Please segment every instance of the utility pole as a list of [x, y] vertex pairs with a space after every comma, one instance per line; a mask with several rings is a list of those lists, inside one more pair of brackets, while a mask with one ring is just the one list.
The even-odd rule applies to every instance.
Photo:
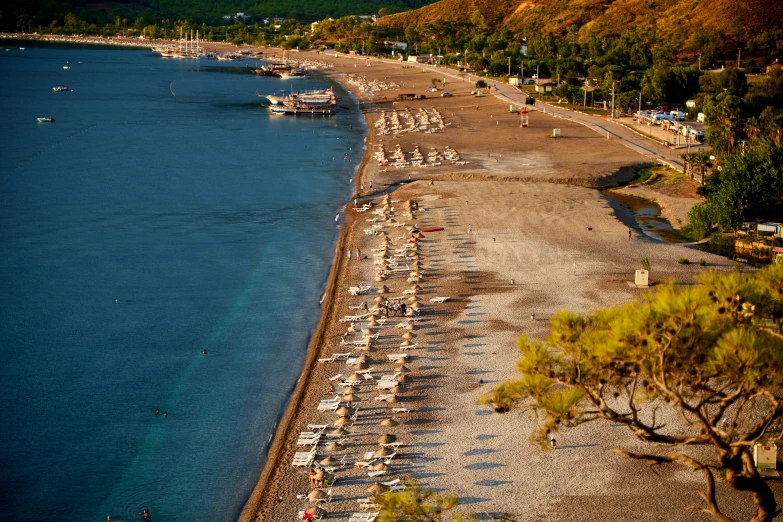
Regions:
[[611, 119], [614, 119], [615, 117], [615, 81], [613, 81], [612, 88], [612, 104], [611, 108], [612, 112]]
[[511, 70], [510, 57], [508, 57], [508, 75], [510, 78], [511, 74]]
[[524, 86], [524, 62], [525, 61], [521, 60], [521, 77], [522, 83]]
[[740, 67], [741, 49], [738, 48], [738, 53], [737, 66], [738, 70]]
[[701, 69], [701, 53], [699, 53], [698, 58], [698, 66], [699, 72]]
[[539, 76], [539, 65], [537, 65], [536, 68], [536, 84], [538, 84]]
[[583, 89], [584, 93], [584, 96], [583, 107], [586, 107], [586, 98], [587, 90], [586, 90], [588, 82], [589, 81], [585, 80], [585, 84]]
[[640, 88], [639, 103], [639, 110], [637, 118], [637, 124], [640, 125], [641, 112], [642, 108], [642, 93]]

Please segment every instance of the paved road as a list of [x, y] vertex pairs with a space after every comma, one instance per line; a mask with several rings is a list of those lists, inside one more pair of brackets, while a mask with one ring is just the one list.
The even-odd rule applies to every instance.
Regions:
[[[610, 139], [620, 140], [622, 144], [653, 161], [665, 163], [677, 170], [683, 170], [683, 162], [679, 155], [680, 151], [670, 149], [650, 140], [619, 124], [613, 123], [607, 118], [580, 113], [547, 104], [538, 103], [527, 108], [531, 110], [536, 110], [554, 117], [560, 117], [587, 126], [597, 133]], [[492, 94], [507, 103], [517, 105], [524, 105], [526, 100], [526, 94], [510, 84], [484, 79], [492, 88]], [[437, 77], [448, 77], [458, 81], [474, 83], [481, 78], [468, 74], [460, 73], [451, 69], [422, 64], [417, 64], [423, 69], [431, 70]], [[402, 62], [384, 59], [380, 61], [397, 64]], [[364, 62], [364, 57], [352, 57]], [[371, 61], [379, 61], [376, 57]], [[343, 58], [347, 55], [338, 55]]]

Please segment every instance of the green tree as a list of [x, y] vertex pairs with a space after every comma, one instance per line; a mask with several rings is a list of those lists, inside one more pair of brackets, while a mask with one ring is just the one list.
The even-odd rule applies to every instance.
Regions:
[[716, 151], [729, 155], [733, 152], [738, 132], [742, 127], [742, 114], [743, 104], [740, 98], [726, 91], [716, 95], [709, 95], [704, 97], [703, 110], [708, 126], [707, 141]]
[[744, 155], [736, 154], [727, 158], [720, 171], [706, 179], [706, 201], [693, 207], [689, 215], [689, 223], [693, 212], [693, 218], [708, 216], [723, 230], [735, 230], [742, 222], [758, 219], [769, 219], [783, 215], [783, 145], [777, 145], [770, 140], [759, 140]]
[[[455, 496], [437, 494], [433, 490], [421, 487], [412, 481], [404, 490], [386, 492], [376, 498], [376, 502], [380, 508], [379, 522], [441, 522], [444, 512], [452, 509], [458, 505], [458, 501]], [[454, 521], [464, 520], [458, 514]]]
[[475, 87], [479, 89], [483, 89], [487, 87], [487, 83], [482, 78], [475, 83]]
[[729, 68], [717, 73], [708, 73], [701, 76], [699, 80], [701, 90], [706, 93], [717, 94], [724, 92], [731, 94], [738, 97], [742, 97], [746, 95], [748, 91], [748, 83], [745, 73], [735, 68]]
[[[752, 522], [770, 522], [778, 512], [774, 495], [755, 467], [751, 453], [752, 446], [778, 427], [783, 413], [783, 400], [778, 393], [783, 382], [783, 266], [775, 265], [753, 274], [708, 272], [702, 276], [700, 285], [681, 287], [669, 282], [645, 299], [586, 315], [563, 311], [551, 318], [552, 333], [545, 343], [519, 338], [521, 357], [517, 364], [519, 378], [499, 384], [486, 400], [500, 413], [517, 406], [528, 409], [539, 427], [533, 438], [545, 446], [546, 437], [558, 430], [597, 420], [605, 420], [626, 426], [635, 437], [651, 446], [648, 452], [635, 452], [617, 448], [612, 452], [653, 465], [678, 462], [703, 475], [706, 486], [704, 512], [721, 522], [731, 520], [721, 513], [715, 486], [716, 479], [723, 479], [731, 488], [751, 494], [755, 507]], [[680, 448], [691, 446], [709, 449], [696, 457]], [[668, 447], [667, 452], [655, 451], [652, 446]]]

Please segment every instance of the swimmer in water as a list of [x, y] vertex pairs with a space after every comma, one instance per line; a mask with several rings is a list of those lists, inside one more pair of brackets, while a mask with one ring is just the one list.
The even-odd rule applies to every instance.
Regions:
[[157, 408], [156, 407], [155, 413], [156, 415], [160, 414], [160, 410]]
[[207, 355], [207, 351], [205, 348], [203, 351], [203, 355]]
[[164, 413], [164, 417], [168, 417], [168, 413], [166, 410]]

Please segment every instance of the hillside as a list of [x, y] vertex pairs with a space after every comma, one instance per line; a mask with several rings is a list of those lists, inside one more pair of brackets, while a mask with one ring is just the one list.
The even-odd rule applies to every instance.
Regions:
[[376, 14], [382, 9], [392, 13], [420, 8], [434, 0], [219, 0], [105, 0], [6, 0], [0, 8], [0, 29], [8, 31], [19, 30], [35, 30], [36, 25], [49, 26], [53, 19], [61, 23], [66, 13], [74, 13], [78, 18], [101, 26], [107, 23], [114, 23], [117, 16], [128, 19], [132, 25], [137, 17], [144, 17], [147, 23], [159, 23], [164, 19], [172, 21], [190, 19], [199, 24], [221, 25], [225, 23], [224, 16], [242, 12], [249, 17], [249, 23], [260, 22], [265, 18], [277, 17], [294, 18], [304, 22], [314, 21], [329, 17]]
[[586, 41], [590, 36], [603, 37], [618, 36], [628, 29], [636, 30], [653, 29], [662, 46], [670, 39], [675, 39], [682, 49], [689, 40], [693, 49], [693, 34], [707, 35], [720, 32], [728, 47], [733, 48], [766, 31], [783, 27], [783, 3], [778, 0], [745, 0], [740, 2], [727, 0], [469, 0], [442, 0], [416, 10], [385, 17], [377, 22], [376, 26], [383, 29], [402, 30], [411, 24], [432, 22], [436, 20], [450, 20], [454, 22], [469, 22], [476, 12], [480, 11], [486, 24], [492, 29], [508, 28], [518, 40], [525, 36], [541, 35], [551, 32], [557, 37], [574, 30], [578, 41]]

